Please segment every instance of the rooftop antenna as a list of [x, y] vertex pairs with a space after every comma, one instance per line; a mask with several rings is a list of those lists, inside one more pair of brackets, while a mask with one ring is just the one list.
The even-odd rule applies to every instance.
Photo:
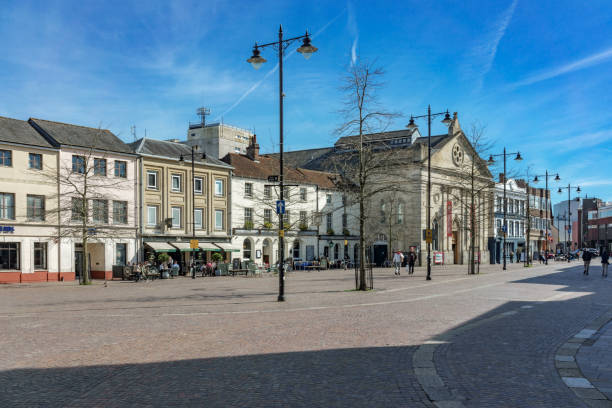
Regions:
[[205, 107], [199, 107], [196, 112], [199, 117], [200, 115], [201, 121], [201, 125], [203, 129], [205, 127], [206, 117], [210, 115], [210, 109]]
[[137, 126], [134, 125], [130, 126], [131, 136], [132, 134], [133, 141], [136, 141], [136, 127]]

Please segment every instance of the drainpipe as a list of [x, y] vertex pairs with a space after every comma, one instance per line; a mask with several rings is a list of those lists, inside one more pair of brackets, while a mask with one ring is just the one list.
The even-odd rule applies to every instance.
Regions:
[[[137, 165], [135, 169], [135, 178], [134, 182], [135, 186], [135, 191], [138, 191], [138, 201], [135, 205], [135, 208], [138, 213], [137, 237], [136, 242], [137, 246], [137, 258], [138, 262], [144, 262], [143, 233], [143, 206], [142, 202], [144, 193], [143, 194], [144, 183], [142, 182], [143, 174], [143, 157], [138, 157], [137, 161]], [[140, 188], [137, 187], [140, 185]], [[140, 179], [140, 183], [138, 182]]]
[[58, 254], [57, 263], [58, 281], [62, 281], [61, 276], [61, 222], [60, 189], [60, 158], [61, 152], [58, 148], [57, 155], [56, 165], [57, 195], [57, 219], [58, 225], [57, 229], [58, 233], [58, 237], [57, 250]]

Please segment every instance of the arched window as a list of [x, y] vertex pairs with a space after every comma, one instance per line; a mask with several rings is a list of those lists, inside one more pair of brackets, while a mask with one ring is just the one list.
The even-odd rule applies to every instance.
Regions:
[[404, 216], [404, 203], [400, 202], [399, 204], [398, 202], [397, 213], [397, 224], [403, 224]]
[[251, 241], [249, 239], [245, 239], [243, 243], [243, 258], [246, 259], [251, 259], [251, 255], [252, 249]]

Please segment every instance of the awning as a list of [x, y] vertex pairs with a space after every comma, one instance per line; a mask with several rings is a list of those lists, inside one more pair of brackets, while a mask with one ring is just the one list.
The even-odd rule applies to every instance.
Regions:
[[207, 251], [220, 252], [220, 249], [213, 244], [214, 243], [201, 242], [200, 241], [199, 246], [202, 250]]
[[144, 244], [151, 248], [156, 252], [175, 252], [178, 250], [172, 246], [165, 242], [144, 242]]
[[171, 245], [177, 248], [181, 252], [188, 252], [197, 251], [200, 249], [194, 249], [190, 248], [190, 243], [188, 242], [170, 242]]
[[239, 247], [229, 243], [214, 243], [214, 245], [218, 246], [222, 250], [226, 252], [240, 252], [241, 250]]

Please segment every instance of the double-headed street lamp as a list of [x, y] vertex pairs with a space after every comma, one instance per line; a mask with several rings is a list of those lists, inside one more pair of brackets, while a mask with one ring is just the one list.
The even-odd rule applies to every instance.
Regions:
[[[280, 190], [279, 197], [284, 209], [284, 189], [283, 166], [283, 100], [284, 96], [283, 91], [283, 57], [285, 49], [292, 43], [298, 40], [302, 39], [303, 43], [297, 50], [308, 60], [312, 54], [317, 51], [316, 47], [312, 46], [310, 36], [307, 30], [304, 35], [287, 39], [283, 39], [283, 32], [281, 24], [278, 34], [278, 41], [268, 43], [259, 45], [255, 43], [252, 56], [247, 60], [255, 69], [259, 69], [266, 60], [261, 55], [260, 49], [271, 46], [276, 50], [278, 55], [279, 75], [279, 148], [280, 152], [279, 159], [279, 188]], [[281, 211], [278, 211], [279, 221], [278, 231], [279, 239], [279, 290], [278, 301], [284, 301], [284, 244], [283, 215]]]
[[[538, 183], [539, 181], [538, 177], [545, 177], [545, 190], [547, 195], [546, 200], [546, 221], [545, 244], [545, 264], [548, 265], [548, 247], [549, 233], [550, 211], [549, 213], [550, 207], [550, 202], [551, 198], [550, 193], [548, 189], [548, 180], [549, 174], [547, 169], [544, 175], [536, 175], [533, 180], [533, 183]], [[561, 180], [558, 172], [555, 176], [554, 181], [559, 181]], [[549, 175], [552, 176], [552, 174]]]
[[[196, 240], [195, 207], [195, 179], [194, 175], [195, 171], [195, 154], [199, 149], [199, 145], [191, 145], [191, 165], [192, 169], [191, 173], [192, 185], [191, 195], [192, 201], [192, 239]], [[192, 265], [192, 279], [195, 279], [196, 272], [194, 255], [193, 254], [193, 248], [192, 250], [192, 257], [191, 261]], [[185, 159], [183, 154], [181, 154], [179, 160], [180, 162], [184, 162]], [[201, 155], [202, 160], [206, 159], [206, 154], [205, 152]]]
[[418, 128], [414, 121], [416, 119], [423, 118], [427, 118], [428, 130], [428, 171], [427, 194], [427, 208], [426, 212], [427, 220], [427, 235], [426, 239], [427, 243], [427, 273], [426, 280], [431, 280], [431, 219], [430, 215], [431, 207], [431, 124], [432, 118], [442, 115], [446, 115], [442, 121], [447, 126], [452, 123], [448, 110], [444, 112], [435, 113], [431, 113], [431, 108], [429, 104], [426, 115], [415, 116], [411, 115], [409, 123], [407, 126], [408, 129], [413, 130]]
[[[569, 184], [565, 187], [559, 187], [558, 193], [562, 193], [563, 189], [567, 189], [568, 195], [568, 205], [566, 226], [566, 230], [569, 235], [570, 242], [572, 240], [571, 233], [571, 205], [570, 207], [571, 201], [570, 194], [572, 189], [575, 189], [577, 193], [581, 192], [580, 186], [574, 187]], [[570, 262], [569, 255], [569, 248], [566, 244], [567, 249], [566, 252], [568, 263]], [[580, 201], [579, 197], [576, 197], [576, 201]]]
[[503, 153], [499, 154], [491, 154], [488, 160], [488, 164], [491, 165], [495, 163], [494, 157], [503, 156], [504, 167], [503, 176], [503, 204], [502, 202], [503, 210], [503, 263], [503, 270], [506, 270], [506, 247], [507, 223], [507, 210], [506, 187], [506, 183], [507, 179], [506, 174], [506, 163], [507, 155], [516, 155], [514, 161], [521, 161], [522, 159], [520, 152], [511, 153], [507, 152], [504, 146]]

